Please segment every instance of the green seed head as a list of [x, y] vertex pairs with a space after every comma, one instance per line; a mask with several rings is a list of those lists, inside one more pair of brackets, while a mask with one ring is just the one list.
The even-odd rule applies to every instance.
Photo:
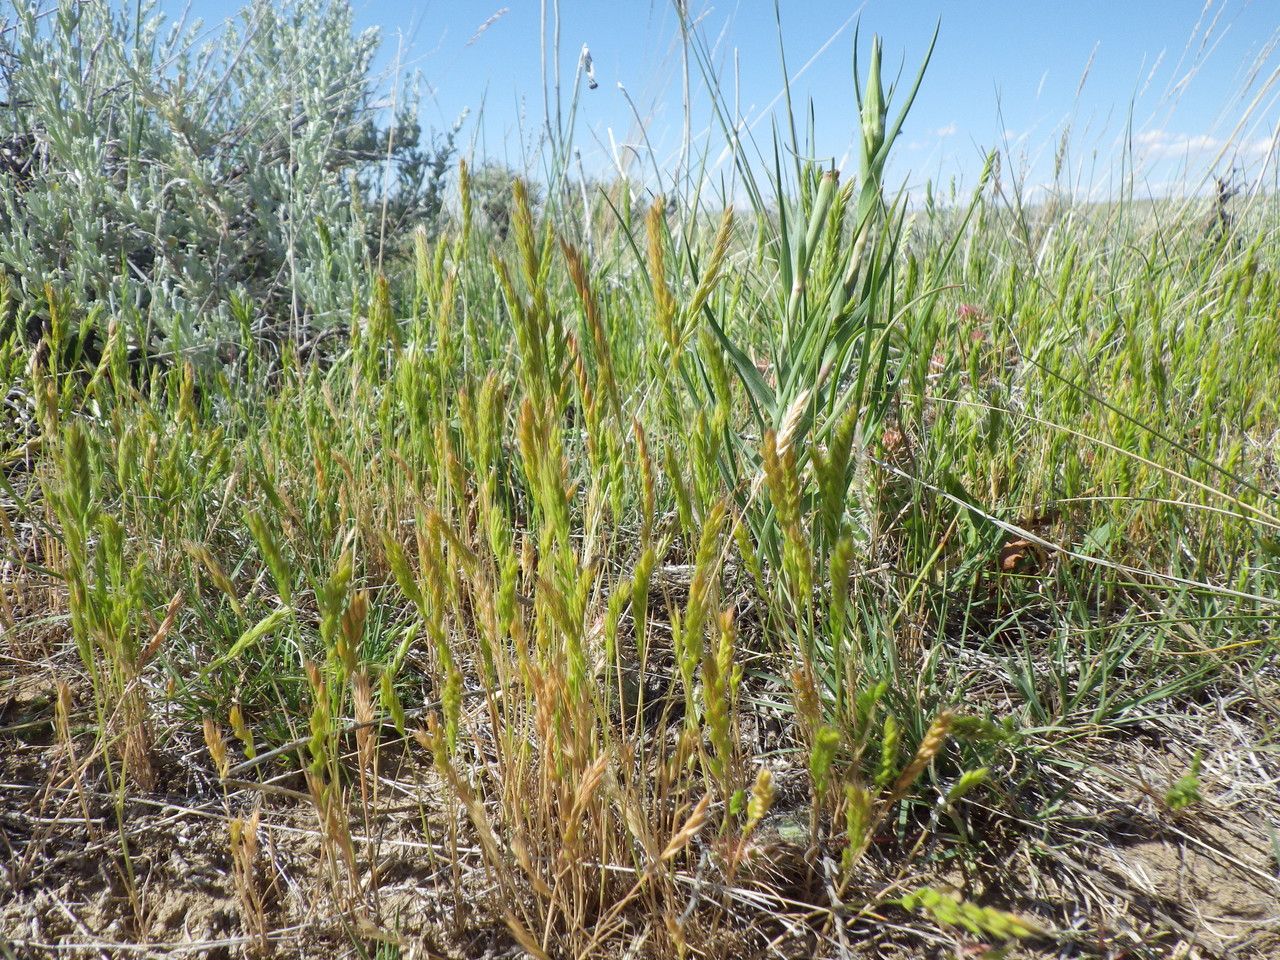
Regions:
[[887, 110], [881, 79], [882, 41], [878, 35], [872, 39], [871, 61], [865, 90], [863, 94], [861, 119], [863, 142], [863, 167], [864, 177], [872, 171], [874, 161], [884, 142]]

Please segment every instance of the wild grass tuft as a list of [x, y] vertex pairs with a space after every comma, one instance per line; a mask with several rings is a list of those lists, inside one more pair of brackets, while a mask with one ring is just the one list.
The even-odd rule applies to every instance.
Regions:
[[[0, 622], [59, 675], [54, 722], [87, 823], [95, 789], [116, 805], [113, 865], [141, 919], [148, 886], [123, 812], [138, 799], [211, 787], [244, 942], [263, 953], [296, 922], [378, 956], [428, 937], [469, 950], [482, 934], [539, 957], [726, 955], [793, 942], [820, 952], [854, 929], [871, 937], [893, 910], [988, 941], [1057, 936], [1050, 927], [943, 887], [1040, 844], [1083, 802], [1061, 783], [1196, 704], [1263, 703], [1273, 690], [1280, 526], [1274, 441], [1279, 429], [1280, 294], [1274, 197], [1261, 196], [1229, 226], [1241, 244], [1197, 230], [1194, 213], [1158, 204], [1009, 209], [996, 191], [994, 157], [969, 197], [919, 206], [891, 188], [885, 166], [924, 77], [928, 56], [907, 89], [887, 82], [878, 37], [855, 84], [862, 145], [859, 171], [845, 179], [778, 135], [771, 163], [752, 163], [727, 105], [715, 96], [742, 192], [643, 200], [628, 180], [589, 196], [560, 169], [542, 185], [461, 166], [452, 221], [412, 232], [399, 254], [339, 269], [326, 227], [293, 251], [326, 246], [308, 265], [348, 291], [343, 324], [324, 340], [264, 337], [252, 292], [219, 301], [240, 328], [239, 348], [214, 364], [155, 363], [141, 379], [130, 372], [131, 322], [57, 278], [31, 302], [47, 323], [34, 344], [15, 331], [0, 346], [0, 365], [32, 419], [27, 439], [3, 439], [5, 569]], [[1208, 794], [1208, 758], [1197, 753], [1160, 797], [1162, 815], [1192, 816]], [[302, 920], [279, 849], [284, 825], [315, 840], [303, 883], [320, 905]], [[100, 358], [76, 352], [79, 333], [105, 318], [109, 332]], [[704, 42], [688, 24], [691, 61], [715, 81]]]

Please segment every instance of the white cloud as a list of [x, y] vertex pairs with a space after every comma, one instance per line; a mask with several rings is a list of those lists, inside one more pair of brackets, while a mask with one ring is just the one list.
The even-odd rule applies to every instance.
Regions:
[[1226, 141], [1210, 135], [1198, 134], [1173, 133], [1163, 129], [1153, 129], [1140, 132], [1133, 139], [1138, 153], [1148, 159], [1155, 160], [1170, 158], [1183, 158], [1191, 154], [1202, 154], [1220, 150], [1226, 145]]
[[1174, 147], [1179, 150], [1196, 151], [1218, 150], [1222, 147], [1224, 142], [1217, 138], [1206, 135], [1198, 135], [1186, 138], [1180, 142], [1175, 142]]
[[1267, 156], [1273, 152], [1280, 152], [1280, 129], [1276, 135], [1257, 139], [1244, 145], [1242, 152], [1251, 157], [1260, 158]]
[[932, 149], [936, 150], [942, 146], [940, 142], [957, 134], [959, 129], [957, 123], [953, 121], [930, 132], [932, 136], [927, 136], [907, 142], [906, 150], [916, 152]]
[[[1151, 129], [1137, 134], [1132, 138], [1136, 154], [1143, 159], [1153, 162], [1165, 160], [1208, 160], [1220, 152], [1226, 156], [1240, 160], [1259, 160], [1280, 153], [1280, 130], [1269, 136], [1231, 141], [1207, 134], [1174, 133], [1163, 129]], [[1118, 139], [1117, 146], [1124, 141]]]

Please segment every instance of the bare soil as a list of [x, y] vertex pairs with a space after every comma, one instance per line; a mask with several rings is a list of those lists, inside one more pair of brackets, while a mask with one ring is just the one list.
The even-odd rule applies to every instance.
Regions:
[[[475, 867], [474, 841], [463, 816], [434, 789], [426, 757], [407, 742], [388, 740], [382, 754], [379, 798], [367, 824], [356, 796], [349, 811], [358, 854], [354, 877], [332, 859], [300, 777], [271, 764], [251, 772], [263, 782], [217, 783], [203, 743], [171, 732], [157, 743], [157, 787], [151, 794], [120, 797], [110, 789], [100, 762], [84, 762], [93, 740], [84, 732], [68, 747], [55, 737], [53, 669], [10, 664], [0, 682], [0, 956], [23, 957], [515, 957], [525, 955], [502, 926], [485, 872]], [[1075, 748], [1080, 767], [1035, 787], [1057, 806], [1038, 822], [1021, 822], [995, 807], [982, 827], [986, 860], [896, 879], [891, 848], [879, 854], [869, 889], [894, 882], [953, 887], [968, 899], [1020, 913], [1051, 932], [1010, 957], [1280, 957], [1280, 875], [1277, 871], [1280, 762], [1257, 717], [1220, 710], [1220, 715], [1190, 711], [1161, 730], [1096, 740]], [[726, 956], [977, 956], [990, 946], [885, 905], [871, 919], [853, 920], [818, 940], [789, 935], [786, 916], [768, 921], [779, 936], [726, 946]], [[229, 818], [246, 816], [260, 809], [257, 883], [265, 902], [266, 944], [258, 937], [235, 882], [228, 837]], [[1204, 750], [1203, 802], [1176, 816], [1161, 806], [1163, 790], [1185, 772], [1194, 749]], [[803, 868], [803, 856], [781, 839], [768, 848], [774, 879]]]

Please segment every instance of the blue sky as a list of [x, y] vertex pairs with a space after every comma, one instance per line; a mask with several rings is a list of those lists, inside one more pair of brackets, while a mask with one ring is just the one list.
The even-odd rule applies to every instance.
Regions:
[[[937, 20], [942, 20], [938, 48], [898, 146], [893, 171], [905, 183], [973, 181], [988, 147], [1007, 146], [1014, 166], [1025, 166], [1029, 184], [1049, 180], [1062, 129], [1070, 125], [1067, 177], [1080, 190], [1103, 190], [1130, 117], [1142, 179], [1155, 192], [1232, 164], [1254, 173], [1260, 168], [1280, 125], [1278, 94], [1280, 2], [1267, 0], [868, 0], [863, 3], [781, 0], [782, 29], [795, 104], [814, 104], [817, 155], [854, 169], [857, 141], [851, 58], [854, 25], [884, 36], [886, 64], [912, 77]], [[540, 0], [353, 0], [359, 24], [383, 30], [382, 67], [396, 62], [421, 71], [429, 89], [422, 111], [429, 126], [444, 127], [469, 110], [462, 137], [479, 152], [517, 162], [535, 142], [544, 118]], [[683, 128], [678, 21], [671, 0], [560, 0], [560, 51], [564, 88], [570, 88], [583, 43], [591, 50], [598, 89], [582, 92], [575, 138], [589, 172], [607, 171], [633, 148], [648, 166], [646, 139], [663, 170], [678, 160]], [[686, 1], [716, 59], [721, 79], [764, 146], [770, 139], [769, 106], [783, 89], [773, 0]], [[692, 132], [698, 144], [714, 120], [696, 72]], [[196, 0], [192, 8], [212, 24], [228, 14], [233, 5]], [[723, 140], [712, 134], [711, 160], [718, 158]]]

